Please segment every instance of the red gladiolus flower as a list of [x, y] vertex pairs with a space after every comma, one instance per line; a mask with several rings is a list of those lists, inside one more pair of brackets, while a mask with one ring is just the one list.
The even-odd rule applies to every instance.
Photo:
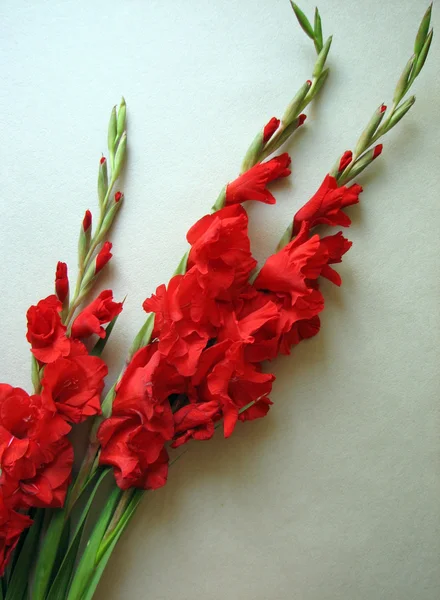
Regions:
[[244, 285], [256, 263], [251, 254], [247, 228], [249, 223], [246, 211], [240, 205], [228, 206], [213, 214], [207, 215], [198, 221], [187, 233], [187, 240], [192, 246], [188, 260], [188, 270], [195, 266], [199, 274], [198, 279], [200, 286], [212, 296], [218, 296], [227, 290], [230, 294], [233, 290]]
[[59, 261], [57, 264], [55, 282], [55, 286], [56, 294], [61, 303], [63, 303], [67, 296], [69, 292], [69, 282], [68, 277], [67, 264]]
[[84, 233], [85, 231], [86, 233], [91, 226], [92, 222], [92, 215], [90, 211], [91, 210], [86, 210], [82, 225]]
[[280, 120], [274, 117], [272, 117], [268, 123], [265, 126], [263, 130], [263, 142], [266, 143], [268, 142], [277, 130], [280, 124]]
[[122, 489], [133, 487], [145, 489], [156, 489], [166, 483], [168, 467], [168, 455], [164, 447], [165, 442], [172, 439], [174, 432], [174, 422], [169, 400], [171, 394], [185, 393], [185, 379], [179, 375], [173, 366], [168, 364], [157, 349], [157, 344], [151, 344], [137, 352], [127, 368], [121, 381], [118, 385], [112, 411], [112, 416], [103, 422], [98, 431], [98, 438], [102, 447], [99, 464], [114, 466], [116, 484]]
[[[224, 436], [229, 437], [232, 433], [238, 420], [251, 420], [264, 416], [268, 412], [271, 402], [268, 397], [275, 377], [271, 374], [262, 373], [259, 366], [248, 363], [244, 358], [244, 347], [240, 342], [232, 342], [226, 340], [205, 350], [200, 359], [198, 369], [192, 380], [192, 384], [195, 388], [200, 399], [205, 402], [214, 401], [218, 403], [224, 419]], [[253, 403], [248, 409], [244, 408]]]
[[191, 439], [202, 440], [209, 440], [213, 435], [215, 430], [214, 425], [214, 417], [220, 414], [220, 409], [219, 404], [215, 401], [209, 401], [211, 402], [192, 403], [183, 407], [174, 413], [175, 433], [175, 439], [171, 445], [173, 448], [177, 448]]
[[343, 156], [341, 157], [338, 169], [339, 172], [341, 172], [351, 163], [353, 154], [351, 150], [349, 150], [344, 152]]
[[31, 350], [36, 359], [44, 363], [51, 363], [61, 356], [66, 356], [70, 350], [70, 343], [65, 334], [67, 328], [61, 323], [60, 312], [63, 306], [54, 294], [40, 301], [36, 306], [31, 306], [27, 312], [27, 339], [32, 346]]
[[21, 502], [22, 506], [44, 508], [62, 508], [64, 504], [69, 484], [71, 480], [71, 476], [74, 454], [71, 443], [65, 438], [50, 447], [50, 452], [53, 458], [41, 464], [34, 477], [21, 480], [17, 485], [16, 492], [20, 495]]
[[352, 242], [343, 237], [342, 232], [338, 232], [336, 235], [328, 236], [321, 239], [321, 246], [326, 250], [328, 258], [327, 259], [327, 264], [324, 265], [321, 272], [321, 276], [325, 277], [336, 285], [340, 286], [342, 282], [340, 275], [331, 267], [328, 265], [342, 262], [342, 256], [351, 248]]
[[339, 188], [335, 178], [328, 174], [316, 193], [296, 214], [294, 218], [293, 235], [297, 234], [303, 222], [308, 222], [310, 229], [320, 224], [347, 226], [351, 224], [350, 218], [344, 213], [342, 209], [351, 205], [356, 204], [359, 200], [359, 195], [362, 191], [362, 187], [356, 184], [354, 184], [349, 187], [343, 186]]
[[101, 325], [108, 323], [114, 319], [122, 310], [122, 303], [113, 302], [113, 294], [111, 290], [105, 290], [93, 301], [78, 315], [73, 323], [71, 333], [72, 337], [77, 338], [86, 338], [96, 333], [101, 338], [106, 338], [106, 330]]
[[33, 521], [27, 516], [14, 511], [6, 505], [1, 493], [0, 494], [0, 577], [4, 576], [4, 571], [19, 540], [21, 533], [26, 529], [31, 526]]
[[96, 258], [95, 267], [95, 274], [99, 273], [104, 267], [108, 263], [112, 256], [111, 250], [113, 245], [108, 241], [106, 241], [98, 254]]
[[[0, 486], [2, 490], [7, 490], [12, 508], [61, 506], [64, 500], [73, 459], [73, 451], [65, 437], [71, 428], [56, 411], [55, 406], [51, 399], [36, 395], [30, 396], [19, 388], [13, 388], [6, 384], [0, 384], [0, 453], [1, 475]], [[61, 469], [61, 459], [65, 462], [64, 470]], [[64, 476], [63, 482], [59, 481]]]
[[289, 168], [291, 160], [288, 154], [284, 153], [268, 161], [257, 164], [241, 175], [234, 181], [228, 184], [226, 188], [226, 195], [225, 206], [241, 203], [248, 200], [254, 200], [273, 205], [276, 201], [274, 197], [266, 188], [268, 183], [279, 178], [288, 176], [291, 172]]
[[104, 379], [108, 372], [107, 366], [100, 357], [90, 356], [82, 344], [75, 344], [69, 357], [61, 358], [47, 366], [44, 371], [42, 382], [42, 396], [43, 400], [54, 403], [59, 414], [69, 423], [80, 423], [90, 417], [101, 413], [100, 398], [104, 385]]

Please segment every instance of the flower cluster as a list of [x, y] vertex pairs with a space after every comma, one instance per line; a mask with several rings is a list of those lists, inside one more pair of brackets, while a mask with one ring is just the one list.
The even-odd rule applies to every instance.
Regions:
[[64, 263], [59, 263], [56, 272], [55, 287], [58, 296], [52, 295], [42, 300], [27, 311], [28, 325], [27, 338], [31, 345], [31, 351], [37, 361], [37, 370], [42, 372], [41, 393], [30, 395], [22, 389], [0, 383], [0, 575], [21, 534], [33, 521], [24, 513], [30, 508], [58, 508], [63, 506], [70, 481], [74, 455], [72, 446], [67, 436], [73, 425], [101, 412], [100, 399], [108, 366], [98, 357], [90, 355], [82, 340], [95, 333], [106, 336], [101, 324], [110, 322], [122, 309], [122, 305], [114, 302], [111, 291], [105, 291], [78, 315], [73, 324], [70, 336], [61, 318], [62, 303], [68, 292], [67, 270]]
[[285, 247], [269, 258], [251, 283], [257, 264], [251, 253], [246, 212], [240, 203], [249, 199], [273, 204], [274, 199], [266, 187], [271, 180], [289, 175], [289, 156], [284, 154], [264, 163], [257, 164], [227, 186], [224, 207], [202, 218], [188, 231], [187, 239], [191, 247], [185, 273], [176, 275], [144, 302], [144, 310], [155, 315], [152, 342], [135, 354], [117, 387], [111, 416], [101, 424], [98, 434], [101, 447], [100, 464], [113, 466], [117, 483], [123, 489], [134, 487], [154, 489], [165, 484], [168, 470], [168, 444], [175, 448], [193, 439], [206, 440], [213, 436], [216, 423], [222, 419], [225, 438], [231, 435], [238, 421], [252, 420], [266, 415], [272, 403], [269, 396], [275, 375], [263, 371], [262, 363], [282, 353], [288, 354], [292, 346], [320, 331], [319, 314], [325, 305], [318, 279], [324, 277], [340, 286], [341, 278], [331, 265], [339, 262], [352, 244], [339, 233], [324, 237], [310, 232], [319, 223], [349, 225], [349, 220], [342, 209], [358, 201], [361, 186], [339, 187], [334, 177], [327, 176], [319, 190], [294, 217], [294, 237]]

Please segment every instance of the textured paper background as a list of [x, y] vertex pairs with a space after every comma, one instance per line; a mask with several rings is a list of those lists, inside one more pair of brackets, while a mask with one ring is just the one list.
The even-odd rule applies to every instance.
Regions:
[[[219, 435], [209, 444], [193, 445], [171, 471], [168, 486], [146, 499], [113, 557], [96, 599], [313, 600], [436, 600], [440, 597], [439, 418], [439, 148], [440, 46], [435, 38], [431, 57], [415, 88], [419, 100], [403, 123], [386, 138], [383, 156], [360, 181], [365, 187], [361, 205], [350, 212], [354, 223], [348, 235], [355, 243], [340, 270], [345, 281], [342, 290], [323, 284], [327, 305], [321, 334], [275, 364], [274, 407], [267, 419], [240, 427], [227, 443]], [[235, 176], [245, 150], [258, 129], [273, 115], [279, 115], [298, 87], [310, 76], [315, 50], [297, 26], [287, 0], [215, 0], [55, 2], [7, 1], [1, 3], [0, 69], [0, 109], [2, 188], [0, 289], [1, 311], [0, 379], [30, 389], [30, 355], [25, 339], [25, 312], [30, 304], [51, 293], [56, 260], [67, 260], [74, 275], [78, 226], [85, 208], [94, 208], [98, 158], [105, 149], [108, 112], [123, 92], [128, 102], [130, 147], [124, 206], [113, 237], [115, 258], [102, 286], [113, 286], [117, 297], [129, 295], [106, 357], [115, 373], [143, 319], [140, 302], [171, 274], [185, 247], [184, 235], [189, 226], [209, 208], [224, 183]], [[325, 34], [334, 33], [330, 79], [321, 99], [310, 109], [307, 124], [289, 148], [293, 156], [293, 180], [277, 187], [278, 206], [250, 206], [252, 237], [256, 254], [261, 260], [270, 252], [294, 211], [315, 189], [338, 155], [351, 146], [379, 102], [391, 100], [394, 84], [412, 50], [415, 31], [428, 2], [401, 0], [358, 2], [327, 0], [321, 6]], [[304, 0], [300, 6], [310, 15], [314, 3]], [[433, 20], [440, 29], [439, 6]]]

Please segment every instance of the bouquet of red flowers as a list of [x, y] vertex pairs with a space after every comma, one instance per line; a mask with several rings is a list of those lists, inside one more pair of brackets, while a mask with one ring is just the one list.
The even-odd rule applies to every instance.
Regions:
[[[188, 249], [170, 280], [144, 301], [145, 323], [135, 338], [123, 371], [102, 400], [108, 368], [101, 356], [124, 305], [114, 300], [112, 290], [94, 292], [101, 273], [113, 256], [109, 234], [125, 198], [117, 188], [127, 153], [126, 106], [124, 99], [111, 113], [108, 134], [108, 156], [98, 160], [98, 217], [87, 210], [79, 230], [77, 282], [71, 287], [67, 264], [57, 262], [54, 293], [29, 308], [27, 315], [27, 339], [31, 349], [33, 394], [8, 384], [0, 384], [0, 538], [1, 598], [8, 600], [88, 600], [92, 597], [111, 554], [145, 492], [166, 484], [170, 464], [181, 455], [169, 453], [192, 440], [210, 440], [219, 426], [227, 439], [239, 423], [265, 417], [272, 404], [270, 396], [274, 379], [269, 362], [319, 332], [324, 300], [320, 285], [323, 277], [339, 287], [342, 279], [335, 268], [352, 245], [341, 231], [323, 234], [321, 226], [348, 227], [351, 222], [346, 209], [359, 202], [362, 186], [353, 182], [382, 152], [381, 138], [395, 126], [414, 104], [416, 98], [407, 96], [426, 59], [432, 39], [430, 7], [420, 25], [412, 55], [399, 78], [390, 107], [379, 105], [352, 150], [343, 152], [311, 198], [294, 214], [275, 252], [260, 267], [251, 252], [245, 201], [276, 203], [269, 184], [290, 175], [290, 155], [277, 152], [305, 122], [304, 110], [320, 91], [329, 73], [326, 62], [333, 38], [324, 39], [318, 9], [312, 25], [297, 5], [291, 4], [299, 23], [316, 47], [317, 57], [311, 78], [302, 85], [281, 118], [272, 117], [257, 134], [246, 153], [238, 176], [222, 189], [211, 211], [196, 222], [187, 232]], [[86, 420], [90, 425], [89, 443], [76, 470], [71, 432]], [[106, 490], [105, 502], [99, 501], [99, 490]]]

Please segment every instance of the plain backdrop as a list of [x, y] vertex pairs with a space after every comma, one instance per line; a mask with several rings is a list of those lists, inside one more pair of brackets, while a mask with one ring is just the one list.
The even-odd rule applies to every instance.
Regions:
[[[274, 405], [267, 419], [239, 426], [231, 439], [225, 442], [220, 431], [210, 443], [190, 444], [188, 453], [171, 468], [168, 486], [148, 495], [115, 552], [96, 599], [207, 600], [437, 600], [440, 596], [439, 348], [440, 344], [439, 291], [439, 200], [440, 46], [435, 35], [430, 58], [414, 89], [418, 101], [403, 122], [384, 139], [384, 153], [359, 181], [364, 187], [361, 205], [350, 211], [354, 222], [348, 234], [354, 244], [340, 269], [344, 281], [341, 290], [323, 283], [327, 303], [321, 333], [272, 365], [277, 378], [272, 395]], [[125, 202], [112, 238], [115, 256], [100, 288], [112, 287], [117, 298], [128, 297], [105, 356], [116, 375], [134, 335], [143, 322], [142, 301], [169, 278], [185, 248], [185, 231], [210, 207], [225, 182], [234, 178], [250, 140], [271, 116], [279, 115], [301, 84], [311, 75], [315, 49], [298, 26], [287, 0], [206, 0], [46, 1], [3, 0], [0, 7], [0, 85], [1, 176], [0, 265], [1, 313], [0, 380], [30, 390], [30, 353], [25, 337], [27, 307], [51, 293], [56, 260], [65, 260], [75, 276], [77, 234], [85, 208], [96, 210], [96, 175], [101, 152], [105, 153], [109, 111], [123, 93], [128, 103], [129, 157], [124, 184]], [[269, 255], [294, 212], [315, 190], [337, 157], [352, 146], [378, 104], [391, 102], [395, 82], [411, 54], [416, 30], [428, 3], [417, 0], [327, 0], [320, 5], [325, 35], [335, 35], [330, 56], [331, 75], [320, 99], [307, 110], [308, 122], [288, 147], [294, 163], [291, 181], [274, 186], [279, 204], [249, 206], [253, 247], [259, 260]], [[302, 0], [302, 8], [311, 16], [314, 3]], [[434, 24], [440, 25], [440, 6], [434, 6]]]

